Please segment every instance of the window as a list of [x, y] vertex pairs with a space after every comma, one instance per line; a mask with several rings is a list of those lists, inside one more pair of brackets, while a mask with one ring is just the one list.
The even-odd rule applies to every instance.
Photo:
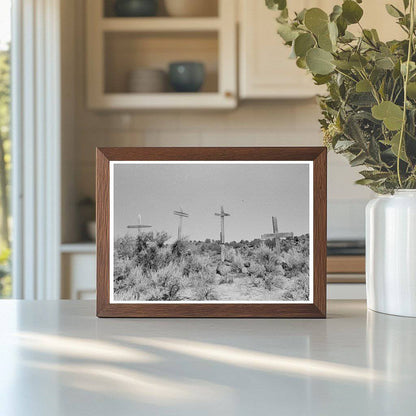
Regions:
[[10, 131], [10, 54], [11, 32], [11, 0], [0, 0], [0, 298], [6, 298], [11, 297], [12, 291], [10, 256], [11, 252], [10, 225], [11, 227], [10, 206], [11, 144]]

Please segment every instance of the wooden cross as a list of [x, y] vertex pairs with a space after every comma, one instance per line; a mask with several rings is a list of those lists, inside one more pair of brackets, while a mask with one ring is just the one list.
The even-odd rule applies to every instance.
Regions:
[[140, 234], [141, 230], [145, 228], [150, 228], [153, 226], [149, 225], [142, 225], [141, 222], [141, 216], [142, 215], [138, 214], [138, 224], [136, 225], [128, 225], [127, 228], [132, 229], [138, 229], [138, 233]]
[[282, 238], [293, 237], [293, 232], [278, 233], [278, 229], [277, 218], [273, 216], [272, 221], [273, 233], [269, 234], [264, 234], [260, 237], [264, 240], [273, 239], [275, 240], [276, 249], [276, 253], [280, 255], [281, 248], [280, 247], [280, 239]]
[[221, 207], [221, 212], [219, 213], [215, 213], [215, 216], [220, 216], [221, 218], [221, 227], [220, 238], [220, 242], [221, 244], [225, 244], [225, 234], [224, 219], [226, 216], [230, 216], [230, 214], [224, 212], [224, 209], [222, 205]]
[[178, 234], [178, 240], [181, 240], [182, 236], [182, 230], [183, 218], [188, 218], [189, 216], [189, 214], [185, 213], [181, 207], [180, 206], [180, 211], [174, 211], [173, 214], [179, 217]]
[[230, 216], [230, 214], [224, 212], [224, 209], [222, 205], [221, 208], [221, 212], [219, 213], [215, 213], [216, 216], [220, 216], [221, 218], [221, 230], [220, 235], [221, 255], [221, 261], [224, 262], [225, 260], [225, 232], [224, 219], [226, 216]]

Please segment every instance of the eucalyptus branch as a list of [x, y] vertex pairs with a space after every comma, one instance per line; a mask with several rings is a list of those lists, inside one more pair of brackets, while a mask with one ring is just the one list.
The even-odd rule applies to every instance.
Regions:
[[355, 83], [357, 83], [357, 80], [354, 78], [343, 72], [337, 68], [335, 68], [335, 71], [349, 79]]
[[400, 160], [403, 144], [406, 125], [406, 112], [408, 100], [407, 95], [407, 86], [409, 79], [409, 71], [412, 54], [413, 47], [414, 27], [414, 12], [415, 14], [414, 6], [415, 0], [410, 0], [410, 26], [408, 42], [408, 48], [406, 64], [406, 69], [404, 79], [404, 85], [403, 87], [404, 95], [402, 124], [400, 132], [400, 137], [398, 149], [397, 160], [397, 172], [398, 180], [400, 187], [403, 187], [400, 169]]
[[[284, 27], [279, 32], [285, 43], [293, 45], [288, 39], [296, 37], [294, 52], [298, 58], [302, 58], [305, 69], [312, 74], [316, 82], [327, 86], [328, 94], [320, 97], [320, 102], [322, 117], [320, 121], [326, 143], [332, 143], [334, 152], [347, 156], [354, 166], [366, 166], [363, 184], [384, 195], [400, 188], [416, 187], [416, 147], [406, 146], [408, 140], [416, 140], [416, 134], [412, 125], [416, 112], [416, 72], [412, 68], [416, 50], [415, 15], [416, 0], [404, 0], [404, 15], [393, 6], [386, 7], [388, 12], [406, 33], [405, 40], [380, 41], [374, 29], [365, 30], [361, 22], [364, 12], [360, 1], [340, 0], [341, 5], [335, 5], [331, 14], [317, 7], [305, 9], [301, 18], [291, 20], [285, 8], [280, 22]], [[266, 4], [275, 11], [277, 7], [286, 7], [286, 0], [266, 0]], [[362, 29], [358, 36], [350, 36], [346, 29], [352, 25]], [[388, 177], [379, 177], [382, 170], [389, 172]], [[333, 24], [338, 26], [338, 34]]]

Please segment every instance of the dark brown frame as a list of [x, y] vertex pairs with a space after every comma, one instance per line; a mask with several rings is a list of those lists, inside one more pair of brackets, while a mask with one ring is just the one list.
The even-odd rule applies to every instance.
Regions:
[[[327, 200], [326, 190], [327, 178], [327, 149], [322, 147], [246, 147], [216, 148], [212, 147], [196, 148], [184, 147], [180, 148], [97, 148], [96, 154], [97, 240], [97, 317], [187, 317], [244, 318], [326, 318], [326, 250]], [[314, 222], [313, 226], [314, 268], [313, 303], [297, 304], [252, 303], [248, 304], [206, 303], [178, 303], [171, 302], [164, 304], [157, 303], [141, 304], [110, 304], [110, 288], [109, 263], [110, 243], [109, 239], [110, 229], [110, 191], [109, 187], [110, 179], [109, 161], [140, 161], [142, 160], [167, 161], [171, 160], [233, 161], [313, 161], [313, 183], [314, 187], [313, 204]]]

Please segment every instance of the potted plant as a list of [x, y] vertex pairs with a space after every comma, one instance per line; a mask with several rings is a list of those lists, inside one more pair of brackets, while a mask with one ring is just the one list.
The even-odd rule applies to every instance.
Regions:
[[[316, 84], [327, 86], [327, 94], [319, 97], [322, 116], [320, 122], [326, 147], [346, 157], [352, 166], [363, 166], [358, 184], [367, 186], [380, 195], [368, 204], [366, 211], [366, 262], [367, 300], [369, 308], [380, 312], [416, 317], [416, 67], [414, 0], [404, 0], [401, 9], [389, 4], [383, 6], [405, 33], [405, 40], [381, 41], [375, 29], [362, 27], [360, 22], [364, 12], [360, 4], [362, 0], [346, 0], [334, 6], [330, 14], [318, 8], [303, 9], [290, 17], [286, 0], [266, 0], [266, 5], [271, 9], [279, 11], [277, 31], [285, 43], [290, 47], [297, 66], [311, 73]], [[355, 35], [349, 30], [351, 25], [357, 26], [359, 36]]]

